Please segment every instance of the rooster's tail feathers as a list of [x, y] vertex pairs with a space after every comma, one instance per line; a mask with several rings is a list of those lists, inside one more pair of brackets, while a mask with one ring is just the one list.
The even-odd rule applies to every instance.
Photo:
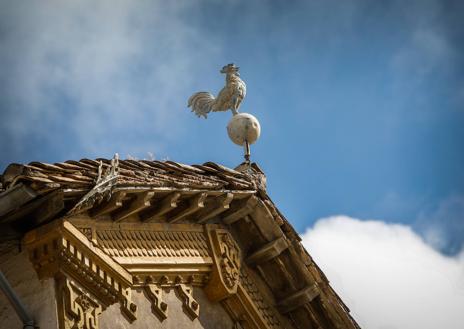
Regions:
[[213, 106], [215, 102], [215, 98], [211, 93], [207, 92], [197, 92], [190, 97], [188, 101], [188, 107], [192, 107], [192, 112], [196, 112], [194, 113], [199, 117], [204, 116], [206, 119], [208, 113], [211, 111]]

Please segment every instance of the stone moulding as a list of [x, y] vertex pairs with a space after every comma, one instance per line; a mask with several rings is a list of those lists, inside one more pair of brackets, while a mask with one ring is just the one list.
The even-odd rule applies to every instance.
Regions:
[[132, 275], [98, 248], [94, 247], [87, 237], [67, 221], [59, 220], [47, 225], [43, 226], [26, 234], [23, 240], [24, 245], [28, 251], [30, 259], [40, 279], [54, 277], [58, 280], [62, 277], [78, 282], [80, 286], [92, 295], [100, 302], [103, 309], [119, 301], [122, 313], [131, 321], [136, 320], [136, 306], [131, 299]]
[[99, 222], [89, 219], [77, 218], [73, 220], [59, 220], [27, 233], [23, 242], [29, 252], [30, 258], [40, 278], [55, 277], [60, 292], [58, 309], [61, 319], [61, 328], [98, 328], [98, 316], [110, 305], [119, 302], [123, 313], [131, 320], [136, 320], [136, 305], [131, 302], [131, 290], [137, 288], [144, 289], [151, 304], [153, 313], [162, 321], [168, 317], [169, 306], [163, 299], [163, 288], [173, 289], [182, 301], [185, 313], [193, 320], [199, 317], [200, 305], [192, 296], [194, 286], [203, 288], [209, 300], [221, 303], [234, 321], [242, 323], [245, 328], [281, 328], [274, 308], [262, 296], [245, 269], [240, 248], [233, 237], [225, 227], [215, 224], [123, 223]]
[[184, 277], [186, 282], [195, 286], [204, 286], [209, 279], [213, 264], [212, 253], [209, 246], [208, 238], [203, 225], [195, 224], [130, 223], [101, 223], [85, 220], [77, 220], [73, 222], [80, 231], [87, 232], [87, 236], [95, 247], [100, 249], [128, 271], [134, 278], [134, 286], [142, 286], [147, 282], [171, 288], [176, 282], [178, 276]]

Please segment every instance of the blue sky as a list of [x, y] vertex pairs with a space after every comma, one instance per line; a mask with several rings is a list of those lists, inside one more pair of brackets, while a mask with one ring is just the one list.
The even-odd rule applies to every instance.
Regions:
[[132, 2], [127, 1], [69, 2], [0, 1], [0, 171], [10, 163], [35, 161], [52, 162], [83, 158], [110, 157], [117, 151], [122, 157], [168, 159], [185, 163], [219, 162], [233, 168], [242, 161], [242, 150], [229, 141], [225, 128], [231, 113], [214, 113], [206, 120], [197, 119], [186, 107], [188, 96], [201, 89], [217, 93], [224, 83], [220, 68], [231, 61], [237, 64], [249, 91], [240, 111], [253, 113], [261, 121], [262, 137], [252, 148], [252, 157], [268, 175], [268, 193], [299, 232], [303, 232], [320, 218], [337, 215], [409, 225], [434, 247], [452, 256], [460, 251], [464, 238], [464, 26], [462, 1], [220, 1]]

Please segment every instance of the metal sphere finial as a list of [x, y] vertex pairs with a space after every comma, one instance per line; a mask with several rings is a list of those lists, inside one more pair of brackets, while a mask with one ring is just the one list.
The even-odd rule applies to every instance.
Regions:
[[250, 153], [250, 144], [253, 144], [259, 138], [261, 129], [259, 122], [253, 115], [246, 113], [239, 113], [238, 110], [242, 101], [246, 94], [246, 84], [241, 80], [238, 71], [240, 69], [233, 64], [228, 64], [222, 68], [221, 73], [226, 74], [226, 85], [219, 93], [217, 97], [208, 92], [198, 92], [192, 95], [188, 101], [188, 105], [197, 116], [207, 118], [207, 114], [212, 112], [232, 110], [233, 116], [227, 126], [228, 135], [235, 144], [245, 147], [245, 160], [249, 163]]

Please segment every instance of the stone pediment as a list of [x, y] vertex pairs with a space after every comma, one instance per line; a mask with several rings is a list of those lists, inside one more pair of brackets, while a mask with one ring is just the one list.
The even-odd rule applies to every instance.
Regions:
[[[133, 292], [142, 290], [154, 313], [161, 322], [170, 317], [170, 305], [166, 298], [167, 291], [175, 291], [184, 312], [193, 321], [202, 313], [202, 304], [194, 298], [194, 289], [202, 289], [209, 301], [220, 304], [238, 328], [358, 328], [346, 307], [330, 286], [328, 281], [301, 244], [298, 235], [266, 194], [264, 175], [256, 165], [242, 165], [234, 170], [210, 163], [200, 166], [188, 166], [170, 162], [115, 160], [84, 160], [51, 165], [35, 163], [25, 166], [10, 166], [2, 177], [3, 186], [8, 188], [2, 195], [26, 201], [19, 209], [8, 210], [0, 198], [1, 221], [26, 232], [23, 242], [40, 278], [54, 277], [60, 287], [61, 327], [98, 328], [99, 316], [108, 308], [118, 305], [128, 324], [137, 322], [138, 305], [132, 298]], [[27, 200], [16, 195], [34, 195]]]

